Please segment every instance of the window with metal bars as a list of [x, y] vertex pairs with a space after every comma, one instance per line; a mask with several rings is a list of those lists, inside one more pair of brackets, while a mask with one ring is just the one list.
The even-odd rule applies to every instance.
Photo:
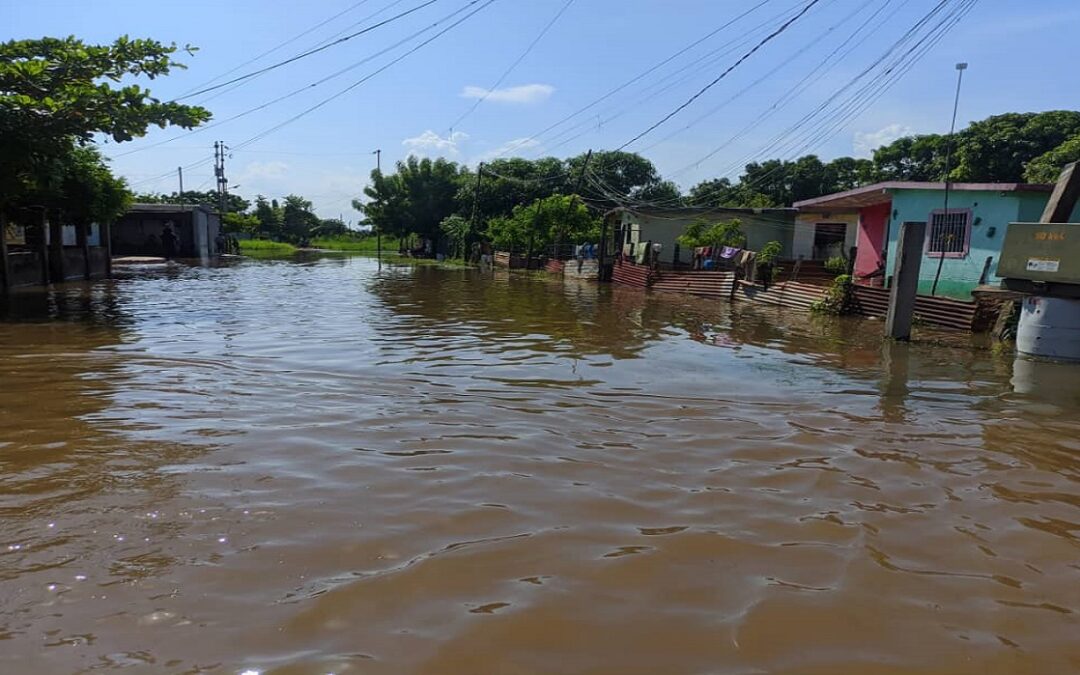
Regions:
[[927, 254], [936, 257], [963, 257], [968, 254], [970, 245], [971, 223], [971, 211], [966, 209], [949, 209], [947, 213], [945, 210], [936, 210], [931, 213], [930, 224], [927, 240]]

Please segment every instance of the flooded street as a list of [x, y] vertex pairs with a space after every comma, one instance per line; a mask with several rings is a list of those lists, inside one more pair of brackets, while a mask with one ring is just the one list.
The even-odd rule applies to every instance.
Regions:
[[308, 674], [774, 673], [847, 675], [1071, 673], [1080, 670], [1080, 367], [1018, 362], [961, 336], [923, 332], [917, 345], [882, 345], [879, 324], [499, 272], [400, 266], [378, 270], [371, 259], [340, 257], [156, 273], [14, 297], [0, 315], [0, 673], [126, 672]]

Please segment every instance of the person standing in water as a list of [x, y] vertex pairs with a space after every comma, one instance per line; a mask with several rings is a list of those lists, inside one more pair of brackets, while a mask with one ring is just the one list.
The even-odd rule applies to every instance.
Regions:
[[171, 222], [165, 225], [162, 235], [162, 245], [165, 259], [171, 259], [176, 257], [179, 246], [179, 239], [173, 230]]

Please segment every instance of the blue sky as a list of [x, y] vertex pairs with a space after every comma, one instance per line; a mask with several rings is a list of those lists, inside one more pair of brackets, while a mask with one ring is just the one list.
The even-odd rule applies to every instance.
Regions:
[[[574, 0], [548, 32], [494, 92], [451, 130], [451, 126], [491, 87], [568, 0], [497, 0], [435, 41], [321, 107], [251, 143], [246, 142], [348, 87], [452, 22], [453, 18], [394, 49], [396, 43], [465, 7], [469, 0], [439, 0], [407, 17], [243, 84], [184, 101], [204, 103], [220, 122], [344, 69], [341, 75], [256, 112], [196, 134], [155, 129], [144, 139], [106, 149], [116, 171], [144, 191], [174, 191], [176, 166], [186, 165], [185, 187], [212, 188], [212, 143], [219, 139], [236, 148], [228, 162], [229, 178], [242, 196], [302, 194], [313, 200], [321, 215], [358, 219], [349, 201], [361, 191], [380, 147], [384, 166], [410, 154], [440, 155], [472, 165], [516, 147], [520, 156], [566, 155], [621, 146], [700, 90], [810, 0]], [[904, 133], [948, 131], [957, 61], [967, 61], [959, 124], [999, 112], [1080, 108], [1080, 70], [1069, 67], [1080, 22], [1080, 4], [1073, 0], [978, 0], [971, 12], [889, 89], [864, 100], [866, 108], [804, 137], [784, 134], [802, 116], [836, 99], [834, 93], [879, 56], [939, 0], [823, 0], [665, 125], [628, 147], [650, 157], [662, 172], [685, 188], [705, 178], [734, 173], [744, 160], [803, 154], [867, 156], [871, 148]], [[424, 0], [190, 1], [181, 5], [133, 0], [0, 0], [0, 29], [5, 39], [74, 34], [90, 42], [107, 42], [121, 34], [196, 45], [200, 51], [183, 59], [190, 69], [147, 85], [164, 100], [192, 91], [233, 69], [232, 78], [421, 4]], [[536, 134], [761, 3], [759, 8], [660, 69], [543, 136]]]

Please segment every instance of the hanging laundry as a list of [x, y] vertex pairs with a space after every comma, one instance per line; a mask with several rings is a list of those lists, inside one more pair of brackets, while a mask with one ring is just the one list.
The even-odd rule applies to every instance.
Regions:
[[740, 248], [732, 247], [728, 246], [724, 246], [720, 252], [720, 257], [726, 259], [732, 259], [743, 250]]

